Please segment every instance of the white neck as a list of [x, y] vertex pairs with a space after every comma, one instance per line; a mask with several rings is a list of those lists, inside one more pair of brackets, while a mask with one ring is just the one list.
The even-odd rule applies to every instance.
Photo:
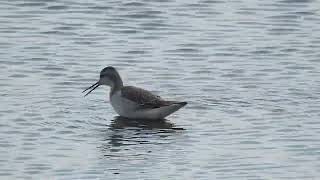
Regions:
[[112, 83], [111, 87], [110, 96], [112, 96], [112, 95], [123, 87], [123, 82], [119, 74], [116, 74], [112, 80], [113, 80]]

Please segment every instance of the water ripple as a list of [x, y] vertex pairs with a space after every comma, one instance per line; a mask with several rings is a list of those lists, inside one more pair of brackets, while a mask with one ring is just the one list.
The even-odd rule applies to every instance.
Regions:
[[[211, 0], [180, 2], [168, 0], [152, 1], [105, 2], [97, 0], [89, 1], [41, 1], [27, 0], [2, 2], [1, 8], [0, 47], [1, 97], [0, 110], [0, 179], [111, 179], [197, 179], [315, 179], [320, 176], [317, 169], [320, 165], [317, 159], [320, 151], [318, 122], [320, 105], [319, 80], [319, 62], [320, 33], [318, 3], [313, 0], [252, 1], [248, 2]], [[125, 84], [143, 87], [167, 99], [188, 101], [188, 105], [164, 121], [158, 122], [131, 121], [116, 116], [109, 103], [107, 88], [100, 88], [90, 96], [83, 98], [81, 91], [99, 78], [100, 69], [110, 65], [117, 67], [123, 77]]]

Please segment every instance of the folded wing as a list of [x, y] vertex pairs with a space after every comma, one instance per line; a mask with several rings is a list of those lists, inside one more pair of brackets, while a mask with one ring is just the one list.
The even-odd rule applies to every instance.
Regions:
[[153, 94], [149, 91], [137, 87], [131, 86], [126, 86], [121, 89], [121, 96], [134, 102], [138, 104], [142, 107], [140, 108], [157, 108], [170, 105], [174, 103], [173, 101], [166, 101], [164, 100], [159, 96]]

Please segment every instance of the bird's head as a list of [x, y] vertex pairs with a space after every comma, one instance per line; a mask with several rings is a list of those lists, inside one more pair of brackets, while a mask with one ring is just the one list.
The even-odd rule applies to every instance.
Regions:
[[116, 86], [123, 86], [121, 78], [119, 74], [115, 68], [111, 66], [108, 66], [101, 70], [100, 75], [100, 79], [94, 84], [88, 88], [83, 91], [84, 92], [90, 89], [92, 89], [84, 96], [86, 96], [92, 92], [95, 89], [101, 85], [106, 85], [111, 87], [112, 88]]

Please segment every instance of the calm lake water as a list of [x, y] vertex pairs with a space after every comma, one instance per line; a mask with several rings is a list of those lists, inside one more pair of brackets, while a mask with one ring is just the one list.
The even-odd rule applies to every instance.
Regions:
[[[0, 2], [0, 163], [0, 179], [50, 179], [54, 180], [87, 179], [204, 179], [258, 180], [263, 179], [318, 179], [320, 175], [320, 22], [319, 0], [243, 1], [206, 0], [200, 1], [167, 0], [157, 1], [52, 0], [16, 0]], [[117, 67], [126, 84], [138, 86], [153, 91], [166, 99], [188, 101], [189, 105], [170, 116], [165, 122], [127, 121], [116, 116], [109, 102], [107, 87], [100, 88], [85, 99], [81, 91], [98, 80], [100, 69], [110, 65]]]

